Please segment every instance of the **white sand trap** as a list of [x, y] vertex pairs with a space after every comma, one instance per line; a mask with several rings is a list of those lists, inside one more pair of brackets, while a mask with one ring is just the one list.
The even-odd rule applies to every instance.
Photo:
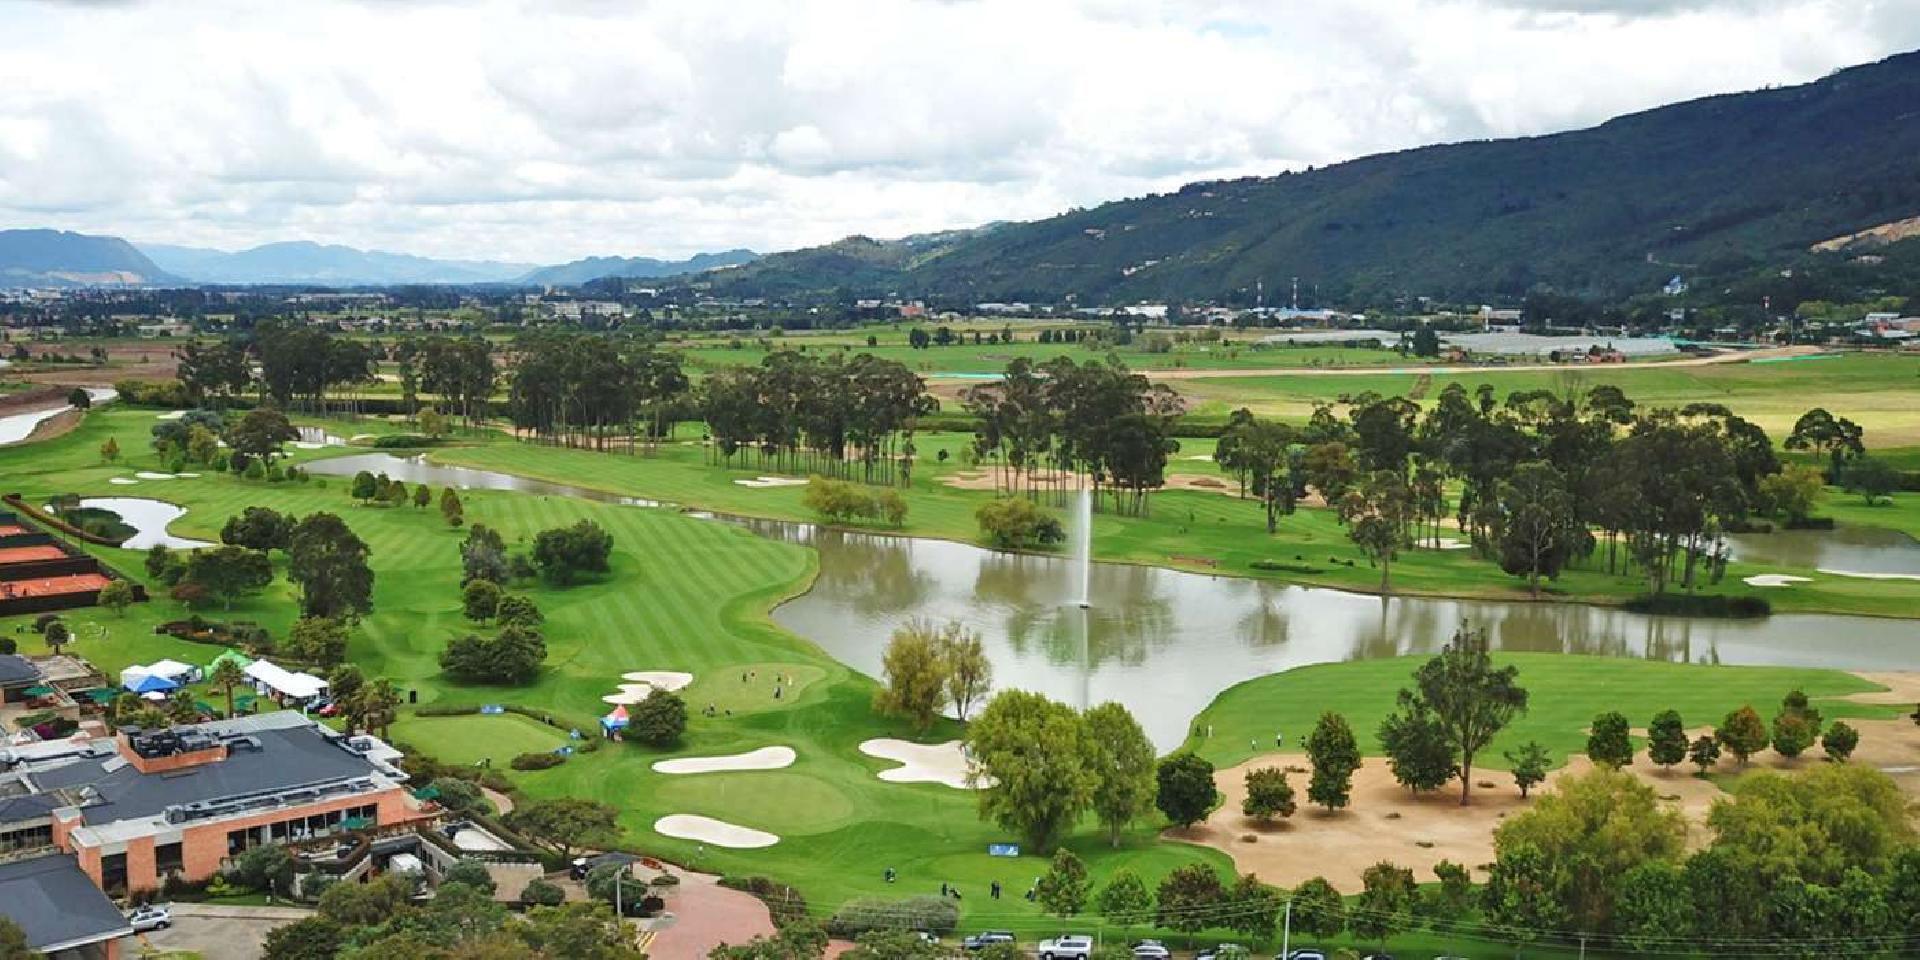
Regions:
[[1420, 538], [1416, 543], [1417, 547], [1429, 549], [1448, 550], [1463, 550], [1472, 548], [1472, 544], [1459, 538], [1442, 536], [1437, 538]]
[[136, 471], [135, 477], [145, 480], [169, 480], [175, 478], [175, 474], [147, 471]]
[[157, 420], [168, 421], [181, 420], [188, 411], [182, 410], [174, 410], [156, 415]]
[[113, 477], [108, 480], [109, 483], [115, 485], [136, 485], [140, 482], [138, 480], [130, 477]]
[[306, 450], [319, 450], [327, 448], [328, 444], [315, 442], [303, 441], [295, 441], [291, 445], [297, 449]]
[[1205, 454], [1199, 454], [1197, 455], [1191, 455], [1181, 458], [1186, 461], [1201, 462], [1211, 462], [1215, 459], [1213, 455]]
[[808, 484], [808, 480], [799, 478], [762, 476], [754, 479], [738, 479], [734, 481], [736, 484], [752, 488], [771, 488], [805, 486]]
[[[867, 755], [900, 763], [900, 767], [879, 772], [877, 776], [884, 781], [900, 783], [939, 783], [957, 789], [976, 789], [968, 780], [970, 762], [963, 753], [961, 741], [955, 740], [933, 745], [924, 745], [891, 738], [877, 738], [861, 743], [859, 749]], [[990, 785], [993, 781], [988, 777], [980, 786]]]
[[622, 679], [635, 684], [643, 684], [671, 692], [680, 690], [690, 685], [695, 677], [692, 673], [668, 671], [635, 671], [623, 674]]
[[1885, 580], [1907, 580], [1920, 581], [1920, 574], [1896, 573], [1876, 573], [1820, 568], [1818, 572], [1839, 576], [1862, 579]]
[[1761, 587], [1788, 587], [1795, 583], [1811, 582], [1811, 578], [1799, 576], [1782, 574], [1760, 574], [1743, 578], [1743, 582], [1750, 586]]
[[609, 694], [602, 697], [604, 703], [616, 705], [635, 705], [647, 699], [655, 689], [647, 684], [622, 684], [615, 693]]
[[769, 847], [777, 843], [780, 839], [777, 835], [698, 815], [676, 814], [659, 818], [654, 825], [655, 831], [663, 835], [707, 843], [726, 848], [749, 849]]
[[652, 770], [667, 774], [692, 774], [712, 772], [743, 771], [781, 769], [794, 763], [797, 755], [792, 748], [785, 746], [772, 746], [734, 755], [703, 757], [689, 757], [658, 761], [652, 764]]

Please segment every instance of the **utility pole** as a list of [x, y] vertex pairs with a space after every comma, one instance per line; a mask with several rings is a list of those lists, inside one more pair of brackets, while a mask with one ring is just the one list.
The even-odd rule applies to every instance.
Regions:
[[1292, 900], [1290, 896], [1285, 903], [1285, 910], [1283, 924], [1283, 942], [1280, 954], [1281, 960], [1287, 960], [1290, 956], [1290, 931]]

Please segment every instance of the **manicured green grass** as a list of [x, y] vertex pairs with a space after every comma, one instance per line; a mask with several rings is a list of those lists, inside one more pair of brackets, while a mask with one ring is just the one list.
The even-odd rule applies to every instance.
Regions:
[[[397, 741], [419, 744], [432, 744], [433, 755], [443, 761], [458, 765], [470, 765], [485, 759], [492, 759], [496, 767], [503, 767], [516, 754], [549, 752], [570, 742], [565, 733], [530, 718], [513, 714], [474, 716], [405, 716], [391, 728], [390, 734]], [[585, 734], [598, 735], [588, 729]]]
[[[1257, 577], [1361, 591], [1378, 591], [1381, 575], [1349, 541], [1333, 510], [1306, 508], [1282, 519], [1277, 534], [1267, 536], [1259, 504], [1216, 493], [1170, 490], [1154, 494], [1149, 517], [1096, 516], [1093, 543], [1098, 559]], [[432, 460], [496, 470], [742, 515], [804, 521], [816, 519], [804, 506], [802, 488], [749, 488], [733, 481], [776, 471], [757, 467], [751, 455], [738, 457], [733, 471], [712, 466], [699, 446], [676, 443], [662, 446], [655, 456], [613, 455], [489, 440], [431, 451]], [[940, 479], [960, 468], [958, 451], [970, 441], [965, 434], [939, 433], [916, 438], [922, 454], [908, 496], [911, 509], [902, 533], [978, 543], [975, 509], [995, 496], [991, 492], [954, 489]], [[1766, 596], [1778, 611], [1913, 616], [1920, 612], [1920, 584], [1825, 577], [1784, 592], [1746, 587], [1741, 576], [1780, 569], [1735, 563], [1720, 584], [1702, 587], [1700, 592]], [[1397, 594], [1531, 600], [1522, 582], [1468, 551], [1409, 550], [1393, 566], [1392, 588]], [[1547, 586], [1550, 599], [1616, 603], [1646, 591], [1644, 580], [1577, 567]], [[1250, 567], [1258, 559], [1319, 567], [1318, 573], [1264, 573]], [[1210, 462], [1176, 460], [1169, 472], [1219, 473]], [[1212, 452], [1212, 441], [1185, 441], [1179, 457]], [[946, 465], [936, 459], [940, 449], [950, 451]], [[1920, 515], [1920, 511], [1896, 507], [1897, 512]]]
[[[1660, 710], [1677, 709], [1689, 728], [1717, 725], [1727, 713], [1748, 704], [1770, 719], [1786, 693], [1797, 688], [1809, 694], [1827, 718], [1896, 716], [1893, 708], [1835, 699], [1880, 688], [1847, 672], [1819, 669], [1718, 666], [1540, 653], [1495, 653], [1495, 664], [1517, 666], [1520, 685], [1529, 692], [1529, 708], [1476, 759], [1476, 766], [1505, 769], [1501, 753], [1532, 739], [1541, 742], [1559, 761], [1584, 750], [1587, 728], [1595, 715], [1615, 709], [1625, 714], [1635, 728], [1644, 728]], [[1395, 709], [1396, 696], [1426, 657], [1401, 657], [1309, 666], [1249, 680], [1228, 689], [1194, 719], [1186, 746], [1221, 767], [1240, 763], [1259, 752], [1272, 751], [1275, 732], [1286, 734], [1287, 749], [1296, 749], [1324, 710], [1344, 714], [1358, 737], [1364, 754], [1379, 755], [1376, 735], [1380, 722]]]

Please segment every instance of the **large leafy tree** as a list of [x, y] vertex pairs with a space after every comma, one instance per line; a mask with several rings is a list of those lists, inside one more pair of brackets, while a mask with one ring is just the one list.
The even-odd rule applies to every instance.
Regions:
[[1366, 868], [1362, 875], [1363, 889], [1348, 922], [1356, 938], [1381, 942], [1383, 946], [1391, 936], [1408, 928], [1412, 922], [1412, 912], [1416, 902], [1417, 887], [1411, 870], [1383, 861]]
[[371, 611], [374, 573], [368, 562], [370, 548], [337, 515], [322, 512], [309, 515], [295, 524], [289, 539], [288, 577], [301, 588], [301, 610], [303, 615], [313, 617], [358, 617]]
[[1085, 722], [1077, 712], [1042, 695], [1026, 691], [1008, 690], [996, 695], [966, 729], [966, 749], [987, 781], [977, 792], [980, 814], [1007, 829], [1019, 832], [1029, 846], [1037, 851], [1047, 851], [1070, 829], [1089, 804], [1097, 778], [1090, 766], [1092, 754]]
[[1139, 875], [1132, 870], [1124, 868], [1115, 872], [1094, 897], [1093, 910], [1109, 922], [1126, 926], [1144, 923], [1152, 917], [1154, 898]]
[[1462, 625], [1441, 653], [1427, 661], [1414, 674], [1414, 688], [1402, 692], [1408, 705], [1417, 705], [1435, 717], [1458, 761], [1462, 805], [1469, 804], [1474, 757], [1527, 706], [1527, 692], [1517, 685], [1518, 669], [1512, 666], [1493, 667], [1486, 632]]
[[1092, 807], [1101, 824], [1107, 828], [1111, 845], [1118, 846], [1125, 828], [1147, 811], [1154, 800], [1156, 783], [1155, 750], [1135, 718], [1120, 703], [1108, 702], [1091, 708], [1084, 714], [1090, 750], [1089, 765], [1095, 780], [1092, 796]]
[[1687, 759], [1689, 744], [1683, 720], [1677, 711], [1665, 710], [1655, 715], [1648, 728], [1648, 751], [1650, 760], [1664, 768], [1668, 768]]
[[549, 581], [563, 585], [572, 583], [583, 574], [604, 574], [610, 571], [609, 560], [613, 539], [601, 526], [590, 520], [582, 520], [572, 526], [542, 531], [536, 535], [531, 559]]
[[882, 667], [886, 683], [874, 693], [874, 706], [882, 712], [908, 718], [917, 730], [926, 730], [947, 698], [950, 665], [940, 646], [940, 629], [929, 622], [915, 619], [895, 630], [882, 656]]
[[937, 639], [938, 652], [946, 668], [946, 695], [958, 719], [964, 721], [991, 688], [993, 675], [991, 660], [986, 655], [980, 635], [957, 621], [952, 621], [942, 628]]
[[684, 700], [671, 691], [656, 689], [636, 706], [632, 712], [629, 734], [641, 742], [658, 747], [670, 747], [678, 744], [684, 733], [687, 722], [687, 710]]
[[198, 549], [188, 553], [185, 580], [203, 587], [211, 594], [221, 599], [226, 609], [231, 610], [233, 601], [237, 597], [258, 592], [272, 582], [273, 568], [267, 554], [259, 550], [227, 545]]
[[1596, 716], [1591, 724], [1586, 750], [1588, 757], [1597, 764], [1617, 769], [1631, 763], [1634, 751], [1630, 739], [1630, 721], [1618, 711], [1609, 711]]
[[1247, 770], [1244, 779], [1245, 796], [1242, 803], [1243, 814], [1261, 821], [1269, 821], [1275, 817], [1291, 817], [1296, 809], [1293, 789], [1287, 778], [1286, 770], [1276, 767], [1263, 767]]
[[299, 434], [281, 411], [268, 405], [250, 410], [227, 431], [226, 440], [232, 450], [251, 459], [269, 461], [279, 455], [283, 443], [298, 439]]
[[1425, 705], [1406, 690], [1400, 693], [1400, 709], [1384, 718], [1378, 731], [1378, 739], [1388, 759], [1388, 764], [1397, 782], [1416, 792], [1434, 790], [1445, 784], [1454, 774], [1454, 753], [1441, 723]]
[[1036, 885], [1036, 899], [1046, 912], [1063, 917], [1078, 915], [1086, 907], [1091, 885], [1084, 862], [1070, 850], [1063, 847], [1055, 851], [1048, 870], [1039, 879]]
[[1550, 882], [1555, 896], [1581, 930], [1606, 930], [1620, 878], [1635, 867], [1650, 861], [1677, 861], [1684, 849], [1687, 825], [1677, 809], [1660, 801], [1652, 787], [1626, 771], [1598, 768], [1582, 775], [1561, 777], [1554, 792], [1536, 799], [1530, 809], [1507, 819], [1495, 833], [1496, 851], [1503, 852], [1525, 848], [1540, 852], [1553, 867]]
[[1159, 885], [1156, 897], [1157, 923], [1161, 926], [1187, 933], [1194, 933], [1215, 925], [1214, 916], [1226, 893], [1220, 877], [1209, 864], [1195, 862], [1179, 867], [1167, 875]]
[[1181, 827], [1188, 827], [1206, 816], [1218, 797], [1213, 778], [1214, 769], [1212, 763], [1189, 751], [1182, 751], [1160, 760], [1156, 773], [1157, 788], [1154, 803], [1169, 821]]
[[1349, 539], [1381, 570], [1380, 588], [1384, 593], [1391, 589], [1391, 567], [1407, 540], [1407, 530], [1417, 514], [1415, 499], [1403, 473], [1389, 470], [1377, 470], [1368, 474], [1357, 488], [1348, 491], [1338, 504], [1338, 516], [1347, 527]]
[[1531, 593], [1538, 598], [1541, 578], [1556, 579], [1562, 568], [1584, 549], [1591, 539], [1575, 508], [1574, 496], [1562, 474], [1547, 462], [1530, 462], [1517, 465], [1509, 478], [1500, 482], [1496, 491], [1497, 517], [1494, 540], [1503, 571], [1526, 579]]
[[1321, 805], [1330, 811], [1345, 807], [1349, 801], [1353, 774], [1362, 764], [1357, 742], [1348, 723], [1342, 715], [1329, 711], [1323, 713], [1305, 741], [1305, 749], [1312, 766], [1307, 795], [1310, 802]]
[[1307, 936], [1319, 938], [1338, 937], [1347, 927], [1347, 912], [1345, 899], [1328, 881], [1320, 877], [1312, 877], [1293, 890], [1292, 928]]
[[1737, 759], [1744, 767], [1752, 755], [1766, 748], [1770, 741], [1768, 729], [1752, 706], [1748, 705], [1729, 713], [1723, 722], [1714, 732], [1714, 739]]
[[287, 550], [295, 523], [293, 516], [280, 513], [268, 507], [248, 506], [242, 513], [229, 518], [222, 527], [220, 538], [223, 543], [265, 552], [274, 549]]

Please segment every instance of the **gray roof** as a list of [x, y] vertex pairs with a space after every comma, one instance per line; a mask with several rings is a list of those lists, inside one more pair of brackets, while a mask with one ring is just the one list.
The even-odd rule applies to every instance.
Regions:
[[227, 759], [159, 774], [145, 774], [115, 755], [104, 759], [87, 759], [34, 772], [33, 779], [41, 790], [91, 786], [101, 802], [88, 804], [81, 810], [85, 824], [95, 825], [158, 815], [168, 807], [286, 789], [317, 782], [369, 776], [381, 771], [376, 764], [339, 746], [316, 725], [303, 725], [278, 729], [255, 729], [250, 735], [260, 740], [260, 750], [233, 749]]
[[71, 855], [50, 855], [0, 865], [0, 912], [15, 921], [25, 932], [28, 945], [37, 950], [69, 947], [132, 934], [130, 926], [119, 910], [79, 867]]
[[0, 686], [30, 685], [42, 679], [43, 673], [25, 657], [15, 654], [0, 655]]
[[30, 794], [22, 796], [0, 796], [0, 825], [47, 818], [56, 809], [64, 804], [58, 798], [42, 794]]

